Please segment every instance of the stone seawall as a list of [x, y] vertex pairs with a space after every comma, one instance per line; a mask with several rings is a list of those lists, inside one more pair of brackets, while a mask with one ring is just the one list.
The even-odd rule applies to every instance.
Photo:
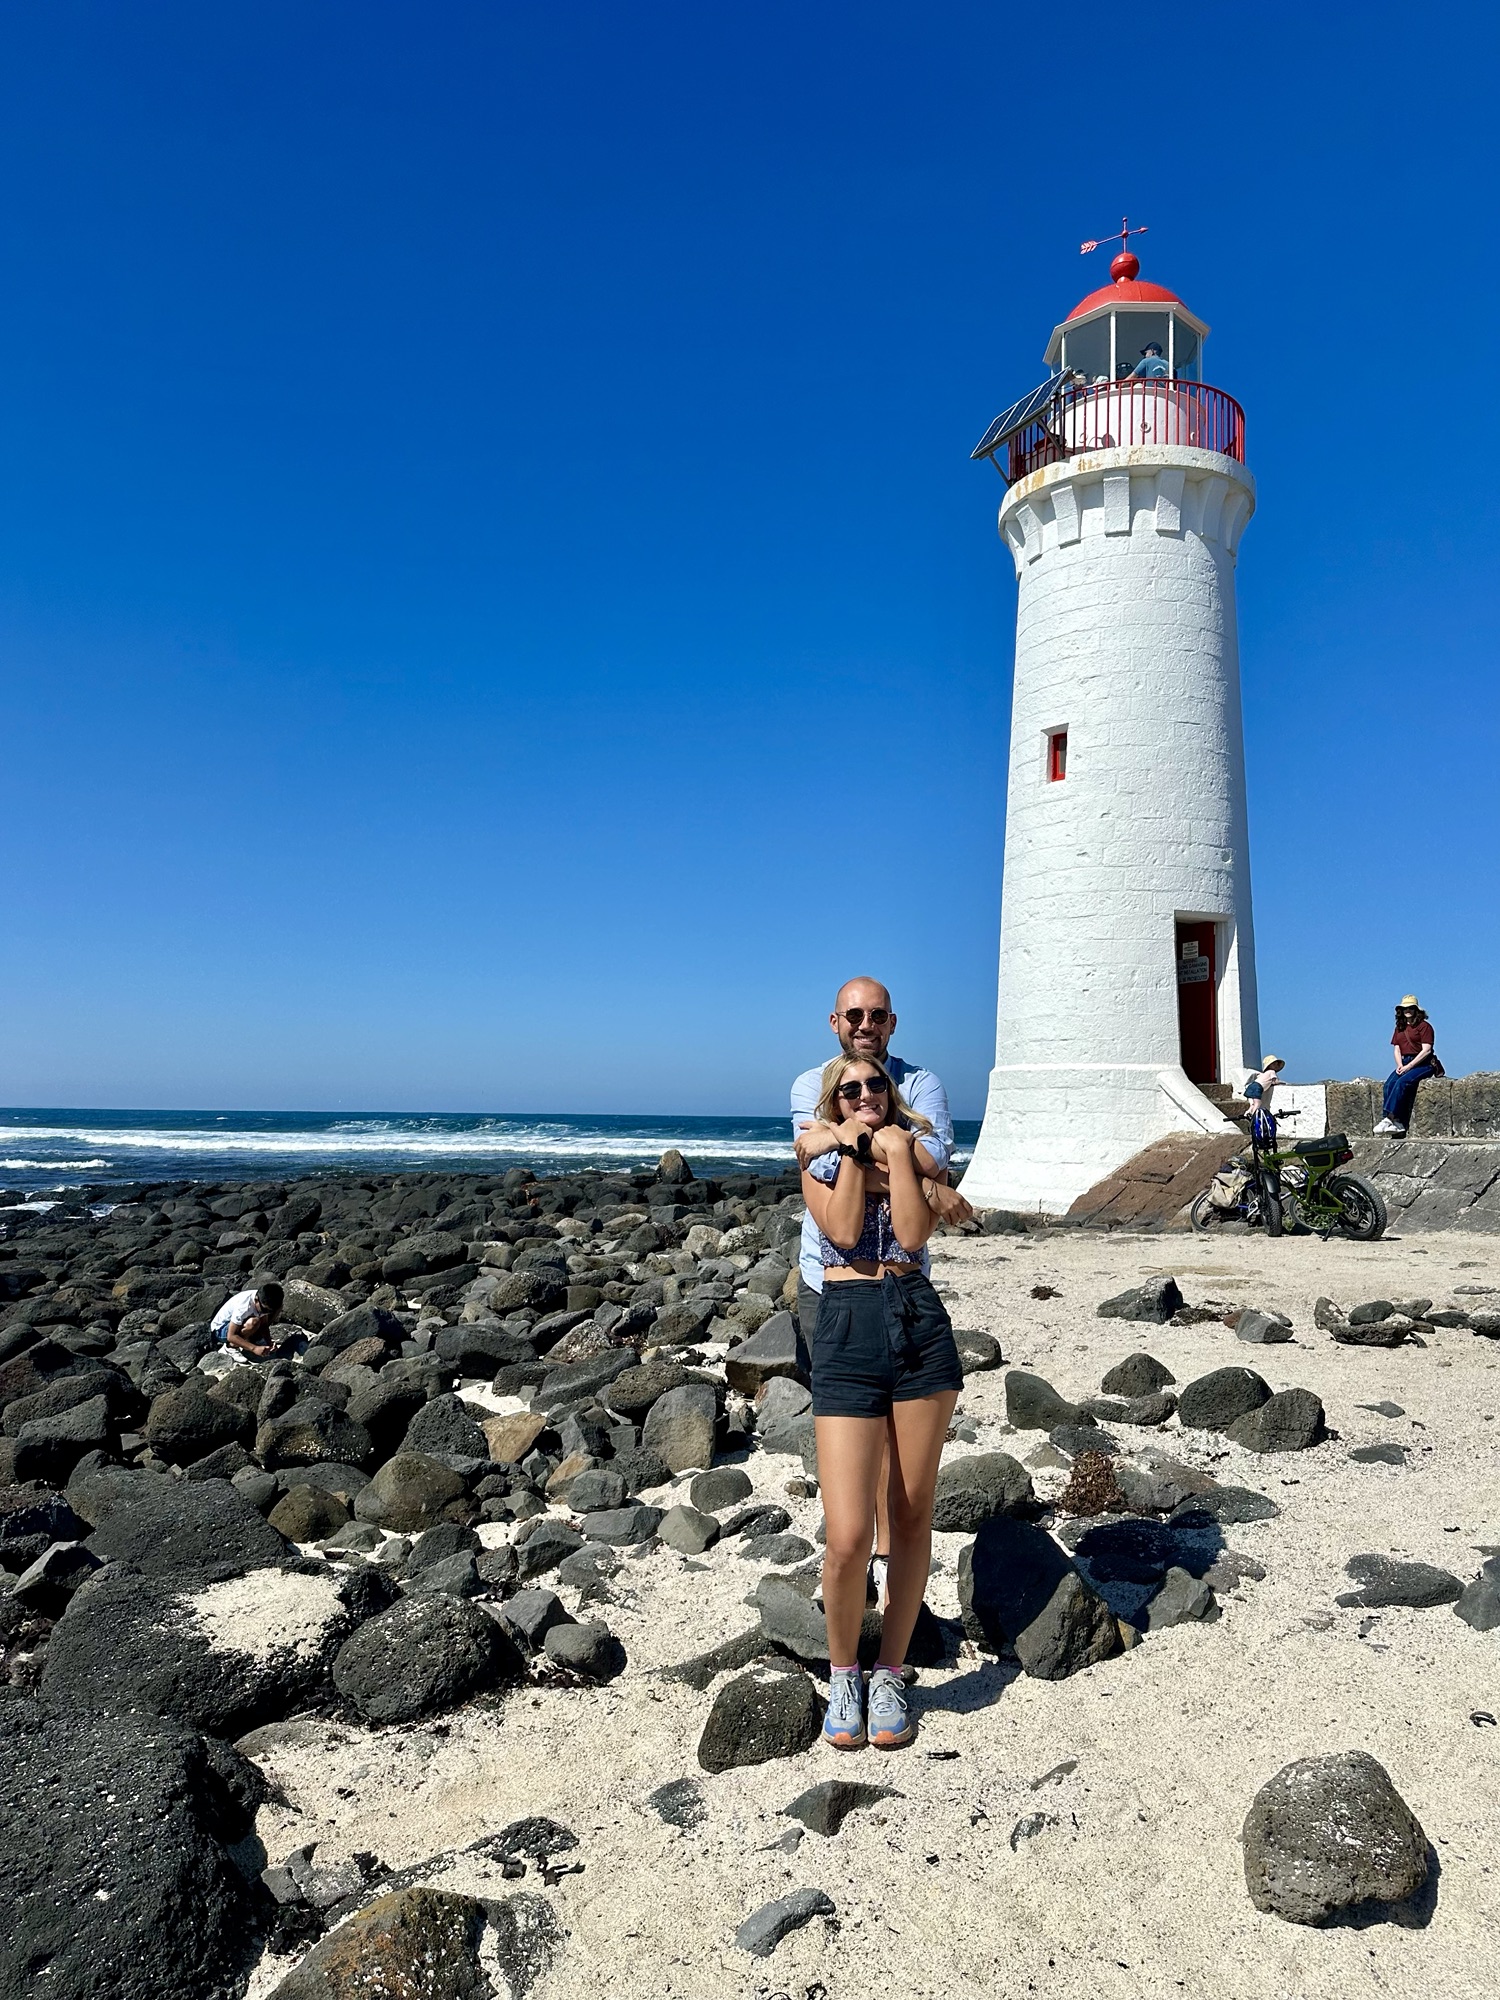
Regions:
[[[1426, 1080], [1419, 1085], [1408, 1137], [1412, 1139], [1467, 1139], [1500, 1141], [1500, 1073], [1483, 1072]], [[1370, 1135], [1382, 1115], [1383, 1080], [1363, 1078], [1325, 1083], [1328, 1131], [1344, 1131], [1351, 1139]]]
[[1446, 1140], [1414, 1137], [1403, 1140], [1359, 1139], [1350, 1134], [1355, 1169], [1374, 1182], [1386, 1199], [1392, 1232], [1453, 1229], [1500, 1235], [1500, 1140]]

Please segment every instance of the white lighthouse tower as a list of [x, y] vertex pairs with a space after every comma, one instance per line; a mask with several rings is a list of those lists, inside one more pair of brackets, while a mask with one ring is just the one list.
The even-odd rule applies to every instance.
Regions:
[[1236, 545], [1255, 505], [1239, 404], [1203, 379], [1204, 324], [1168, 289], [1142, 280], [1127, 241], [1111, 265], [1112, 282], [1084, 299], [1054, 331], [1046, 353], [1050, 380], [997, 421], [973, 455], [990, 457], [1008, 480], [998, 522], [1019, 579], [999, 973], [997, 1044], [983, 1127], [962, 1191], [977, 1205], [1057, 1213], [1148, 1144], [1173, 1132], [1228, 1133], [1221, 1105], [1259, 1059], [1235, 596]]

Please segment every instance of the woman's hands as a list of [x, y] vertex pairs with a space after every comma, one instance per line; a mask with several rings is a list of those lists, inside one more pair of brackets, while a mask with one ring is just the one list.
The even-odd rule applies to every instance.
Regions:
[[871, 1136], [871, 1148], [876, 1160], [887, 1166], [904, 1153], [905, 1157], [910, 1161], [914, 1142], [913, 1132], [893, 1123], [877, 1129]]

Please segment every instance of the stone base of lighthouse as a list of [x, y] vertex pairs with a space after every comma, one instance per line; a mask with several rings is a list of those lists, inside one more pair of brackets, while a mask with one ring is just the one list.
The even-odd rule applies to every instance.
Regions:
[[1227, 1135], [1238, 1130], [1180, 1068], [1146, 1064], [1058, 1064], [996, 1067], [991, 1073], [981, 1137], [960, 1186], [974, 1207], [1044, 1214], [1064, 1214], [1076, 1198], [1153, 1141], [1182, 1130]]

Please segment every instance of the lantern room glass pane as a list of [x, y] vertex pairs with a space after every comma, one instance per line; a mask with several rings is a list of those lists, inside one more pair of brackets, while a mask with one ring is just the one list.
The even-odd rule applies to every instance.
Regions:
[[1165, 311], [1121, 311], [1117, 313], [1116, 368], [1117, 378], [1131, 375], [1138, 365], [1147, 344], [1153, 342], [1160, 346], [1163, 362], [1168, 358], [1169, 316]]
[[1077, 371], [1087, 381], [1108, 380], [1110, 373], [1110, 353], [1109, 316], [1105, 315], [1098, 320], [1068, 329], [1064, 336], [1061, 364]]
[[1184, 320], [1174, 315], [1175, 374], [1178, 379], [1201, 380], [1201, 347], [1198, 336]]

